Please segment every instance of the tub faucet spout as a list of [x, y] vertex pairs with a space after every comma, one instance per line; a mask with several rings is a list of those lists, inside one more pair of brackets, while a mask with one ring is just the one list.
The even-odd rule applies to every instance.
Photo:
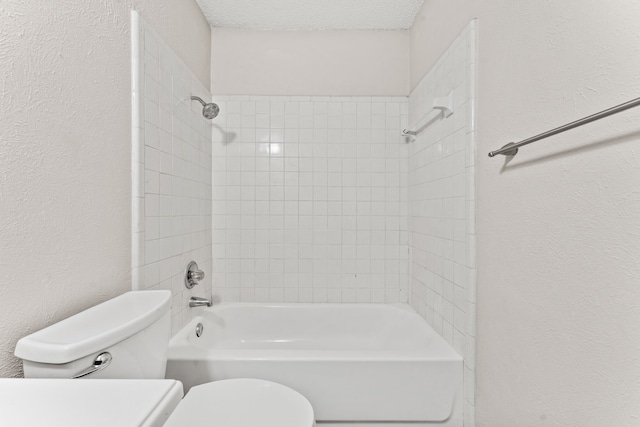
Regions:
[[189, 300], [189, 307], [194, 308], [192, 307], [197, 307], [204, 306], [211, 307], [213, 303], [209, 300], [205, 298], [197, 297], [193, 297], [192, 295]]

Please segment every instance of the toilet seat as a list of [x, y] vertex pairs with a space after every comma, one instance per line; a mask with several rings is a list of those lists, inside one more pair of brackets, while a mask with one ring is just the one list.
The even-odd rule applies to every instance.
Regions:
[[251, 379], [232, 379], [212, 382], [193, 387], [188, 393], [168, 419], [164, 427], [212, 427], [216, 426], [233, 427], [314, 427], [314, 416], [312, 407], [308, 400], [301, 394], [283, 385], [265, 380]]

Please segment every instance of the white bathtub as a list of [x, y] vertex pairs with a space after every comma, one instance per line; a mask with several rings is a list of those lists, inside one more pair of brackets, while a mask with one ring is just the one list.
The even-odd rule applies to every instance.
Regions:
[[[270, 380], [289, 386], [306, 396], [311, 401], [318, 422], [418, 422], [443, 426], [462, 426], [462, 388], [463, 366], [461, 357], [420, 317], [408, 305], [348, 304], [261, 304], [233, 303], [220, 305], [205, 310], [171, 340], [168, 354], [167, 377], [181, 380], [186, 389], [205, 382], [233, 378], [256, 378]], [[196, 326], [200, 322], [204, 327], [202, 336], [196, 337]]]

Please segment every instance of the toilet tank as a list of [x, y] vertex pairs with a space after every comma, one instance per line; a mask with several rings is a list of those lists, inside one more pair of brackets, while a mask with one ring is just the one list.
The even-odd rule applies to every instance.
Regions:
[[170, 336], [170, 318], [171, 292], [164, 290], [156, 291], [132, 291], [95, 306], [19, 340], [16, 346], [15, 355], [23, 361], [24, 374], [26, 378], [72, 378], [90, 369], [99, 355], [105, 352], [110, 354], [110, 362], [103, 364], [104, 368], [96, 371], [82, 378], [141, 379], [162, 379], [165, 374], [168, 343]]

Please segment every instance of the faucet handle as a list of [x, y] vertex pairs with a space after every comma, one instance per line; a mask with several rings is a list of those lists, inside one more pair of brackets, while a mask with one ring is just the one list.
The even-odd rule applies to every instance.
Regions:
[[188, 275], [189, 279], [190, 279], [197, 282], [198, 281], [203, 280], [205, 276], [205, 274], [203, 271], [199, 270], [194, 270], [196, 271], [188, 271]]
[[186, 288], [190, 289], [194, 287], [200, 281], [204, 279], [205, 273], [199, 269], [197, 264], [195, 261], [191, 261], [186, 268], [184, 281]]

